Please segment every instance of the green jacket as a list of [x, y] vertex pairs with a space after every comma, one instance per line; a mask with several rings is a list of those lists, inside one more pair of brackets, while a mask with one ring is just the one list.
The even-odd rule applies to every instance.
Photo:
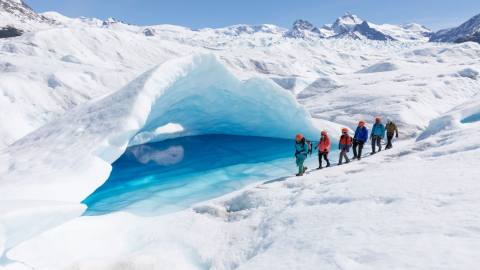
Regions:
[[396, 136], [398, 136], [398, 130], [396, 124], [391, 121], [387, 123], [385, 127], [388, 134], [391, 134], [396, 133]]

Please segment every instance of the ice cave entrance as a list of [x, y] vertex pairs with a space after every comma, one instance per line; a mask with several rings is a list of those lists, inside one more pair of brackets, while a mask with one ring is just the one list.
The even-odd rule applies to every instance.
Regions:
[[[217, 197], [241, 188], [250, 183], [293, 175], [296, 170], [293, 155], [293, 141], [284, 139], [261, 137], [222, 135], [202, 135], [171, 139], [159, 142], [130, 147], [113, 165], [112, 173], [107, 181], [83, 202], [88, 206], [86, 215], [101, 215], [116, 211], [126, 211], [141, 215], [158, 215], [185, 209], [196, 203]], [[310, 163], [315, 159], [310, 158]]]

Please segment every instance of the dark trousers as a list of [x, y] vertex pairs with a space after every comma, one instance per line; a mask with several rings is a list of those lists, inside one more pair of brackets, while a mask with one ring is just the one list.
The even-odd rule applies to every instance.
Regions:
[[328, 153], [330, 152], [320, 152], [319, 150], [318, 154], [319, 166], [319, 168], [322, 168], [322, 158], [326, 161], [327, 165], [328, 168], [330, 165], [330, 163], [328, 157]]
[[386, 149], [388, 149], [392, 148], [392, 140], [394, 136], [394, 133], [387, 133], [387, 142]]
[[352, 158], [358, 158], [358, 160], [360, 160], [362, 155], [362, 151], [364, 146], [364, 142], [363, 141], [359, 141], [354, 139], [353, 142], [353, 151], [354, 157]]
[[343, 158], [345, 159], [346, 163], [349, 163], [350, 161], [347, 155], [347, 150], [345, 149], [341, 149], [339, 160], [339, 163], [337, 164], [342, 165]]
[[381, 143], [381, 137], [379, 136], [374, 135], [371, 139], [372, 143], [372, 153], [375, 153], [376, 151], [376, 146], [378, 146], [379, 150], [377, 151], [381, 151], [382, 150]]

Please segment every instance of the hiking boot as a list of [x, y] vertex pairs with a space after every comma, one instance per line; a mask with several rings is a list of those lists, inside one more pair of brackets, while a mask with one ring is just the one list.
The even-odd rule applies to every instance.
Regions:
[[302, 174], [298, 173], [296, 175], [297, 177], [302, 176], [303, 176], [303, 172]]
[[323, 167], [318, 167], [317, 170], [321, 170], [322, 168]]

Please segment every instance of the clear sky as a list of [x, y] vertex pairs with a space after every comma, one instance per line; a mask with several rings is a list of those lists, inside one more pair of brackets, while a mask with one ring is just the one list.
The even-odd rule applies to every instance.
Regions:
[[329, 0], [295, 0], [289, 1], [281, 0], [130, 0], [25, 0], [36, 12], [55, 11], [71, 17], [83, 16], [104, 19], [108, 17], [113, 17], [131, 23], [141, 25], [164, 24], [175, 24], [193, 28], [220, 27], [236, 24], [256, 24], [269, 23], [289, 28], [295, 19], [306, 19], [317, 25], [333, 22], [335, 18], [340, 16], [348, 11], [374, 23], [384, 23], [401, 24], [411, 22], [420, 23], [435, 30], [458, 25], [480, 12], [480, 0]]

